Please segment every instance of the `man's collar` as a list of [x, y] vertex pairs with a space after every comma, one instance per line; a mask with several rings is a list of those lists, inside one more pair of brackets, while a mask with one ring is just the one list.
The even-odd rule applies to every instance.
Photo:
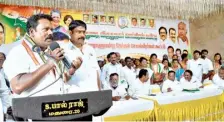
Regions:
[[70, 41], [69, 40], [68, 47], [69, 49], [73, 50], [74, 48], [74, 50], [78, 48]]
[[35, 43], [28, 33], [27, 32], [24, 36], [24, 40], [28, 41], [30, 45], [31, 44], [32, 46], [35, 45]]
[[[74, 45], [71, 41], [69, 41], [68, 46], [69, 49], [74, 50], [72, 49], [76, 50], [74, 49], [80, 49]], [[84, 48], [86, 44], [87, 43], [83, 43], [85, 44], [81, 47]]]

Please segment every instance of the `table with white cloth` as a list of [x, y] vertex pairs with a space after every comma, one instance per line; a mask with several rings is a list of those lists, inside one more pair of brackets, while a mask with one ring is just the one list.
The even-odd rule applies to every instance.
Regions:
[[141, 96], [141, 98], [154, 101], [154, 108], [155, 120], [162, 121], [166, 120], [167, 121], [177, 121], [194, 120], [201, 121], [224, 120], [224, 103], [223, 90], [221, 89], [200, 89], [200, 91], [197, 91], [193, 93], [188, 92], [170, 93], [165, 93], [155, 96]]
[[93, 121], [149, 121], [154, 120], [153, 115], [154, 115], [153, 108], [154, 110], [154, 105], [153, 101], [141, 99], [135, 100], [129, 99], [131, 100], [114, 101], [112, 106], [111, 107], [103, 116], [99, 117], [95, 117], [94, 116]]

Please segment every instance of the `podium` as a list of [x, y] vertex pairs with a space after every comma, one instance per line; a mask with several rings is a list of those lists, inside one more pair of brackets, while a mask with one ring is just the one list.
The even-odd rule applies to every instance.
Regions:
[[77, 120], [92, 121], [92, 115], [96, 116], [100, 116], [104, 114], [112, 105], [112, 91], [110, 90], [106, 90], [102, 91], [86, 92], [79, 93], [67, 94], [63, 94], [51, 95], [34, 97], [14, 98], [12, 100], [12, 105], [13, 115], [16, 117], [35, 120], [42, 121], [56, 121]]

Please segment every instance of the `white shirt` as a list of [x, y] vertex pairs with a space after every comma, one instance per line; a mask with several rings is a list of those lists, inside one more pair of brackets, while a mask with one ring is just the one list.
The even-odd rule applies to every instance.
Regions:
[[177, 46], [175, 47], [185, 50], [183, 49], [188, 49], [188, 47], [187, 43], [182, 41], [183, 40], [179, 38], [177, 41]]
[[106, 88], [103, 90], [112, 90], [112, 95], [113, 97], [118, 96], [124, 97], [128, 94], [127, 93], [124, 86], [122, 85], [117, 85], [119, 86], [115, 89], [110, 86], [108, 87], [110, 88]]
[[109, 79], [111, 74], [113, 73], [117, 73], [119, 75], [119, 79], [123, 79], [121, 77], [121, 72], [122, 66], [119, 64], [112, 65], [114, 64], [111, 63], [106, 64], [104, 65], [103, 70], [100, 77], [103, 85], [103, 87], [107, 87], [109, 84]]
[[[143, 68], [147, 70], [149, 75], [149, 79], [148, 81], [150, 84], [150, 80], [153, 74], [153, 71], [149, 68]], [[139, 79], [137, 78], [139, 75], [139, 73], [141, 69], [139, 68], [137, 69], [136, 70], [136, 79]]]
[[[7, 58], [3, 66], [5, 73], [9, 80], [10, 81], [15, 77], [20, 74], [25, 73], [29, 73], [33, 72], [39, 68], [40, 66], [44, 64], [44, 62], [43, 62], [38, 54], [34, 52], [33, 53], [40, 65], [36, 65], [29, 54], [28, 53], [25, 48], [22, 44], [19, 44], [19, 45], [15, 47], [11, 50], [7, 56]], [[28, 89], [23, 91], [21, 94], [17, 95], [18, 94], [13, 94], [14, 97], [25, 97], [35, 92], [40, 90], [54, 82], [59, 76], [58, 72], [56, 72], [56, 78], [52, 72], [50, 72], [44, 76], [37, 84], [32, 87]], [[61, 87], [62, 87], [63, 82], [64, 81], [60, 80], [56, 82], [49, 87], [39, 92], [32, 96], [43, 96], [47, 95], [58, 94], [62, 93]], [[32, 47], [26, 40], [26, 44], [31, 48], [32, 51]]]
[[0, 92], [1, 102], [3, 105], [3, 110], [5, 114], [7, 112], [7, 108], [11, 106], [11, 95], [10, 88], [8, 88], [8, 86], [6, 84], [6, 77], [4, 73], [4, 70], [2, 69], [0, 69], [0, 83], [1, 81], [0, 85], [1, 83], [0, 88]]
[[172, 92], [177, 92], [182, 91], [182, 89], [180, 85], [180, 82], [179, 82], [175, 80], [176, 81], [172, 81], [168, 79], [167, 80], [163, 82], [162, 91], [163, 92], [168, 92], [168, 88], [171, 88]]
[[138, 77], [134, 82], [131, 83], [133, 84], [130, 84], [129, 92], [130, 96], [143, 95], [149, 95], [150, 91], [150, 82], [149, 81], [142, 83]]
[[220, 87], [224, 88], [224, 80], [220, 78], [218, 74], [215, 74], [212, 81], [213, 81], [214, 84]]
[[197, 78], [196, 78], [192, 76], [192, 77], [191, 81], [187, 81], [184, 77], [182, 79], [181, 77], [180, 84], [183, 89], [189, 89], [189, 90], [198, 88], [203, 85], [202, 84]]
[[193, 72], [193, 76], [195, 76], [200, 82], [202, 80], [202, 76], [205, 72], [205, 67], [202, 59], [200, 58], [196, 60], [192, 59], [187, 62], [187, 69], [191, 70]]
[[204, 59], [202, 59], [204, 64], [205, 73], [207, 74], [209, 71], [214, 70], [212, 61], [210, 59], [206, 58]]
[[130, 83], [132, 82], [136, 79], [136, 75], [135, 70], [132, 66], [130, 70], [127, 66], [124, 67], [122, 67], [122, 70], [121, 79], [125, 79], [128, 83], [128, 84], [132, 84]]
[[70, 63], [78, 57], [81, 57], [82, 59], [82, 63], [80, 67], [76, 70], [74, 75], [71, 78], [68, 83], [68, 84], [77, 86], [85, 91], [97, 91], [99, 90], [97, 82], [97, 73], [98, 73], [100, 69], [98, 64], [96, 56], [95, 51], [92, 47], [87, 44], [83, 45], [82, 51], [74, 45], [69, 41], [70, 42], [61, 42], [60, 44], [61, 46], [64, 50], [65, 54], [64, 54], [66, 58]]
[[176, 41], [175, 43], [171, 40], [170, 39], [166, 39], [163, 43], [166, 45], [166, 49], [170, 46], [172, 46], [175, 50], [176, 48]]
[[4, 115], [2, 110], [3, 108], [2, 102], [0, 100], [0, 121], [3, 122], [4, 120]]

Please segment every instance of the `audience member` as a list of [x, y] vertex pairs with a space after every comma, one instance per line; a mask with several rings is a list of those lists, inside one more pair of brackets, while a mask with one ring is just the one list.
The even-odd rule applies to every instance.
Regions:
[[192, 71], [191, 70], [187, 70], [184, 72], [184, 76], [185, 77], [181, 78], [180, 83], [181, 87], [184, 89], [192, 90], [200, 88], [203, 88], [201, 81], [199, 80], [195, 77], [194, 76]]
[[168, 79], [164, 81], [162, 88], [162, 92], [178, 92], [182, 91], [182, 89], [179, 82], [175, 79], [175, 72], [173, 71], [169, 71], [168, 74]]

